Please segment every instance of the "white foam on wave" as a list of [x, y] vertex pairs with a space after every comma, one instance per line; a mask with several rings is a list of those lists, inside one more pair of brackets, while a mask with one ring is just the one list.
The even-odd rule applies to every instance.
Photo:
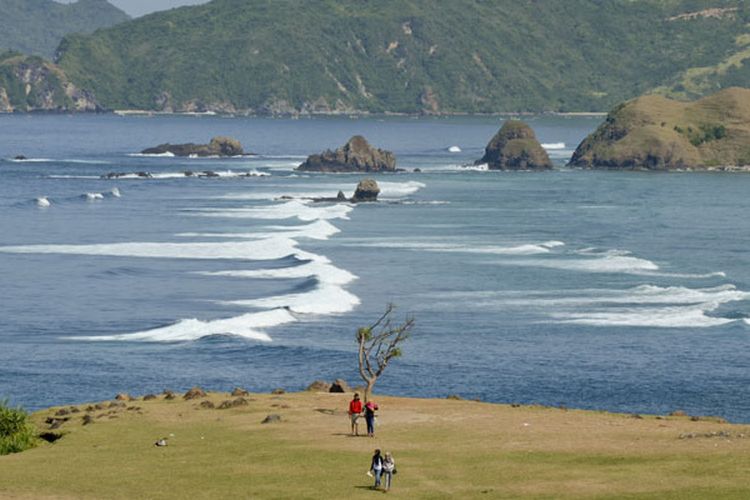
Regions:
[[582, 272], [599, 273], [649, 274], [659, 270], [659, 266], [652, 261], [632, 256], [614, 255], [604, 255], [598, 257], [570, 258], [524, 259], [502, 261], [496, 262], [501, 265], [537, 267]]
[[246, 314], [231, 318], [207, 321], [192, 319], [181, 320], [171, 325], [139, 332], [115, 335], [70, 337], [76, 340], [99, 341], [131, 341], [172, 342], [191, 341], [214, 335], [232, 335], [258, 341], [271, 342], [271, 337], [262, 330], [264, 329], [296, 321], [295, 317], [286, 309], [276, 309], [267, 311]]
[[291, 238], [306, 238], [318, 240], [326, 240], [341, 231], [338, 228], [326, 220], [318, 220], [307, 225], [297, 226], [263, 226], [261, 229], [267, 230], [251, 233], [181, 233], [176, 236], [184, 237], [227, 238], [262, 239], [275, 237], [282, 233], [284, 237]]
[[321, 283], [342, 286], [348, 284], [357, 279], [357, 276], [345, 270], [333, 266], [327, 258], [320, 257], [307, 263], [295, 266], [275, 269], [241, 270], [206, 272], [200, 272], [201, 275], [210, 276], [229, 277], [249, 279], [292, 279], [314, 277]]
[[[321, 184], [306, 186], [302, 189], [284, 190], [281, 185], [277, 191], [256, 191], [248, 193], [231, 193], [214, 198], [219, 199], [243, 201], [267, 200], [272, 201], [289, 198], [303, 201], [318, 198], [335, 198], [340, 190], [349, 198], [353, 195], [356, 185], [351, 183], [343, 184]], [[378, 182], [381, 191], [379, 195], [383, 198], [399, 198], [411, 195], [427, 186], [423, 183], [415, 181], [399, 182], [382, 181]]]
[[167, 151], [163, 153], [146, 154], [144, 153], [130, 153], [126, 156], [135, 157], [159, 158], [173, 158], [176, 156], [171, 152]]
[[566, 149], [566, 144], [563, 142], [557, 142], [555, 143], [543, 143], [541, 144], [544, 149], [549, 150], [562, 150]]
[[39, 197], [35, 199], [36, 206], [40, 208], [47, 208], [51, 206], [51, 202], [49, 200], [46, 196], [42, 196], [44, 197]]
[[375, 242], [349, 243], [348, 246], [364, 247], [371, 248], [387, 248], [402, 249], [443, 253], [462, 253], [496, 255], [524, 255], [545, 254], [550, 253], [551, 249], [565, 244], [562, 242], [554, 241], [507, 246], [485, 245], [475, 245], [456, 243], [402, 242], [379, 241]]
[[37, 245], [15, 246], [0, 246], [0, 253], [39, 254], [63, 254], [155, 258], [186, 259], [224, 259], [247, 260], [272, 260], [294, 254], [305, 254], [298, 250], [296, 241], [289, 238], [279, 237], [256, 241], [206, 242], [174, 243], [163, 242], [139, 242], [81, 245]]
[[321, 284], [312, 291], [308, 292], [248, 300], [222, 301], [223, 304], [257, 308], [287, 308], [295, 313], [323, 315], [347, 313], [360, 304], [360, 298], [339, 286], [327, 284]]
[[93, 179], [100, 179], [100, 176], [84, 175], [67, 175], [55, 174], [46, 176], [46, 178], [51, 179], [79, 179], [83, 180], [84, 179], [88, 180]]
[[197, 216], [227, 218], [250, 218], [254, 219], [279, 220], [294, 218], [304, 221], [343, 219], [349, 219], [348, 213], [353, 210], [353, 206], [349, 204], [322, 205], [298, 200], [292, 200], [287, 202], [268, 206], [240, 208], [231, 208], [219, 209], [215, 208], [198, 210], [190, 213]]
[[719, 326], [734, 322], [735, 319], [708, 316], [706, 312], [713, 311], [717, 306], [713, 304], [703, 304], [695, 306], [683, 307], [639, 308], [623, 308], [604, 311], [555, 313], [550, 315], [561, 323], [594, 326], [654, 327], [663, 328], [698, 328]]
[[110, 193], [113, 197], [120, 198], [121, 198], [121, 193], [119, 189], [120, 188], [114, 187], [110, 192]]
[[87, 201], [91, 202], [95, 201], [102, 200], [104, 199], [104, 195], [101, 193], [87, 193], [84, 195]]
[[13, 158], [8, 160], [11, 162], [16, 163], [45, 163], [54, 162], [55, 160], [47, 158], [27, 158], [21, 159], [17, 158]]
[[462, 150], [459, 146], [455, 146], [455, 145], [453, 146], [449, 146], [451, 147], [447, 148], [447, 151], [451, 153], [458, 153], [462, 152]]

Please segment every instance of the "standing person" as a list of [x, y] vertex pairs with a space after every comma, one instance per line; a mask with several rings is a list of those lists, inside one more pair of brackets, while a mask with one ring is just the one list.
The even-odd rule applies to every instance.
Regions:
[[350, 417], [351, 423], [351, 427], [352, 435], [358, 435], [358, 420], [363, 410], [363, 406], [358, 393], [355, 393], [353, 399], [350, 403], [348, 412]]
[[386, 492], [390, 490], [392, 484], [393, 476], [396, 473], [395, 462], [390, 452], [386, 452], [384, 458], [382, 462], [382, 473], [384, 481], [384, 488]]
[[375, 413], [378, 409], [378, 405], [371, 401], [368, 401], [365, 405], [364, 411], [366, 420], [368, 437], [374, 437], [375, 417]]
[[375, 480], [375, 483], [372, 489], [376, 489], [380, 487], [381, 483], [381, 476], [383, 468], [383, 460], [380, 449], [376, 449], [372, 458], [370, 470], [374, 476]]

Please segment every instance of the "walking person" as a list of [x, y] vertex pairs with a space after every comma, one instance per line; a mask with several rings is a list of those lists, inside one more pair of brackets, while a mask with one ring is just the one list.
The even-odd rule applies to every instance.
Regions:
[[365, 405], [364, 410], [365, 418], [367, 426], [367, 433], [368, 437], [374, 437], [374, 433], [376, 412], [378, 409], [378, 405], [371, 401], [368, 401]]
[[396, 472], [395, 462], [390, 452], [386, 452], [384, 458], [382, 462], [382, 477], [384, 485], [384, 489], [386, 492], [390, 490], [392, 484], [393, 476]]
[[358, 420], [363, 410], [363, 406], [358, 393], [355, 393], [353, 399], [349, 405], [349, 409], [348, 413], [350, 418], [351, 424], [351, 429], [352, 435], [358, 436]]
[[373, 476], [375, 481], [374, 485], [371, 489], [378, 489], [381, 484], [381, 478], [383, 467], [383, 458], [380, 449], [376, 449], [372, 458], [371, 463], [370, 471]]

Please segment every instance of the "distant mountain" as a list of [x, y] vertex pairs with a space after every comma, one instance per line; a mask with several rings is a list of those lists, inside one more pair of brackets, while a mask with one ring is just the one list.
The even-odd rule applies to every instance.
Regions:
[[[76, 84], [93, 91], [104, 107], [178, 111], [215, 111], [268, 113], [327, 112], [488, 113], [515, 111], [604, 111], [621, 101], [659, 88], [664, 94], [679, 91], [678, 82], [696, 68], [713, 67], [741, 52], [750, 34], [750, 2], [737, 0], [409, 0], [215, 0], [207, 4], [158, 13], [91, 34], [67, 36], [60, 47], [59, 64]], [[750, 84], [744, 58], [739, 58], [740, 73], [730, 69], [725, 75], [734, 84]]]
[[0, 0], [0, 50], [14, 50], [24, 53], [52, 58], [57, 47], [64, 36], [71, 33], [89, 33], [100, 28], [109, 27], [131, 18], [105, 0], [80, 0], [76, 3], [67, 5], [50, 0]]

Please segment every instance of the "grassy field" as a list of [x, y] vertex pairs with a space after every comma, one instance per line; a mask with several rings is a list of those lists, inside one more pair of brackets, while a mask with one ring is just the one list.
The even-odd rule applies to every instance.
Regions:
[[[0, 498], [372, 498], [382, 494], [369, 489], [371, 479], [365, 475], [373, 448], [392, 451], [398, 470], [390, 496], [409, 498], [629, 498], [689, 499], [750, 498], [750, 426], [730, 425], [717, 420], [623, 415], [539, 407], [515, 407], [464, 401], [377, 397], [381, 412], [375, 438], [350, 436], [346, 409], [350, 394], [297, 393], [278, 395], [249, 395], [247, 405], [223, 410], [201, 408], [201, 399], [186, 401], [182, 399], [127, 402], [125, 406], [85, 412], [86, 404], [56, 431], [64, 434], [60, 440], [20, 454], [0, 457]], [[32, 416], [40, 429], [48, 428], [44, 421], [58, 409], [48, 409]], [[271, 413], [282, 415], [282, 422], [262, 425], [261, 421]], [[211, 394], [206, 398], [217, 404], [231, 398], [226, 394]], [[92, 414], [95, 423], [82, 426], [82, 415]], [[168, 447], [154, 447], [155, 440], [167, 436]]]

